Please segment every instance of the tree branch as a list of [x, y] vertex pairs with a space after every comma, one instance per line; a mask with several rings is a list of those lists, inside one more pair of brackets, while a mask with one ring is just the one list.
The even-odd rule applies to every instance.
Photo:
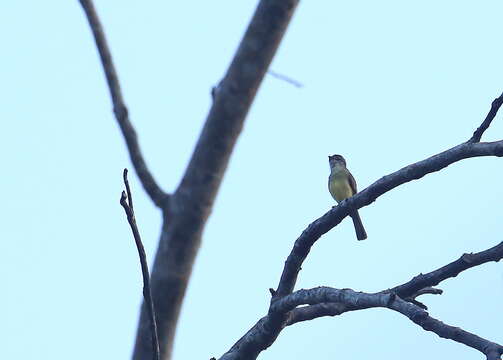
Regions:
[[151, 174], [143, 158], [138, 141], [136, 132], [129, 119], [127, 107], [122, 96], [119, 80], [113, 62], [111, 53], [109, 49], [103, 29], [97, 13], [94, 7], [92, 0], [79, 0], [89, 22], [101, 60], [107, 81], [113, 105], [113, 110], [124, 137], [132, 163], [144, 188], [152, 200], [157, 206], [162, 207], [168, 195], [162, 191]]
[[409, 297], [425, 288], [438, 285], [441, 282], [449, 278], [455, 277], [463, 271], [482, 264], [493, 261], [498, 262], [503, 258], [503, 242], [487, 250], [476, 253], [464, 254], [458, 259], [438, 269], [426, 274], [421, 274], [415, 277], [406, 283], [385, 291], [395, 293], [403, 298]]
[[[323, 299], [313, 304], [309, 302], [303, 303], [313, 305], [297, 309], [289, 313], [292, 309], [284, 311], [277, 311], [278, 301], [281, 305], [293, 290], [302, 264], [316, 240], [337, 225], [352, 211], [368, 205], [374, 201], [380, 196], [398, 186], [413, 180], [419, 179], [427, 174], [438, 171], [460, 160], [473, 157], [486, 156], [503, 156], [503, 140], [489, 143], [469, 142], [463, 143], [438, 154], [403, 168], [378, 180], [361, 192], [345, 200], [309, 225], [295, 242], [292, 250], [287, 259], [278, 285], [277, 290], [271, 289], [272, 297], [268, 313], [222, 356], [221, 360], [248, 359], [255, 359], [260, 352], [272, 344], [285, 326], [322, 316], [338, 315], [344, 312], [361, 308], [362, 303], [357, 306], [349, 302], [328, 301]], [[433, 286], [443, 279], [455, 276], [461, 271], [488, 261], [496, 261], [500, 259], [500, 245], [477, 254], [465, 254], [458, 260], [438, 270], [431, 276], [420, 275], [406, 284], [380, 293], [409, 297], [409, 302], [403, 301], [420, 309], [425, 306], [414, 299], [422, 293], [437, 293], [438, 290], [425, 290], [428, 286]], [[496, 354], [491, 346], [491, 351], [484, 352], [488, 357]], [[493, 108], [497, 109], [493, 103]]]
[[338, 308], [341, 312], [374, 308], [387, 308], [399, 312], [424, 329], [435, 333], [440, 337], [450, 339], [480, 351], [490, 360], [497, 360], [503, 352], [502, 346], [459, 328], [448, 325], [430, 316], [426, 311], [411, 303], [403, 300], [395, 294], [390, 292], [368, 293], [356, 292], [350, 289], [336, 289], [325, 287], [320, 287], [312, 289], [302, 289], [279, 299], [271, 305], [268, 316], [263, 318], [227, 353], [222, 356], [221, 360], [253, 359], [272, 342], [267, 337], [271, 335], [269, 331], [273, 321], [272, 316], [278, 314], [284, 314], [305, 308], [296, 309], [300, 305], [310, 304], [312, 309], [316, 306], [323, 306], [332, 305], [333, 310]]
[[[153, 296], [161, 342], [161, 358], [165, 360], [170, 358], [180, 309], [191, 273], [193, 264], [200, 245], [203, 229], [211, 210], [234, 146], [241, 131], [246, 116], [261, 82], [285, 32], [297, 4], [299, 0], [261, 0], [232, 62], [225, 76], [213, 93], [213, 103], [183, 178], [164, 211], [162, 232], [151, 275]], [[142, 306], [133, 359], [142, 360], [150, 357], [151, 348], [143, 330], [148, 322], [145, 306]]]
[[503, 93], [492, 102], [490, 110], [482, 124], [480, 126], [473, 134], [472, 138], [469, 139], [468, 142], [475, 143], [480, 141], [483, 134], [489, 127], [491, 123], [495, 117], [499, 109], [503, 103]]
[[126, 189], [127, 190], [122, 192], [120, 203], [124, 209], [133, 234], [139, 255], [143, 279], [143, 295], [145, 300], [148, 305], [148, 312], [150, 320], [151, 339], [153, 360], [159, 360], [160, 358], [159, 343], [157, 331], [155, 312], [151, 294], [151, 290], [149, 282], [149, 274], [145, 251], [141, 239], [135, 218], [132, 196], [127, 176], [128, 171], [124, 168], [123, 177]]
[[368, 205], [375, 201], [378, 197], [400, 185], [420, 178], [430, 173], [436, 172], [460, 160], [473, 157], [488, 156], [503, 156], [503, 141], [484, 143], [464, 143], [426, 159], [405, 167], [391, 174], [384, 176], [362, 191], [334, 207], [324, 215], [310, 224], [295, 242], [292, 250], [286, 261], [276, 293], [276, 298], [289, 294], [293, 289], [302, 264], [316, 240], [340, 223], [351, 211]]
[[[503, 156], [503, 140], [499, 141], [482, 143], [478, 142], [471, 142], [463, 143], [438, 154], [405, 167], [391, 174], [384, 176], [362, 191], [334, 207], [324, 215], [310, 224], [295, 242], [292, 250], [285, 263], [275, 296], [272, 301], [293, 291], [297, 277], [303, 263], [315, 241], [341, 222], [351, 211], [368, 205], [375, 201], [378, 197], [398, 186], [421, 178], [430, 173], [436, 172], [460, 160], [473, 157], [488, 156]], [[488, 128], [492, 120], [495, 116], [503, 100], [503, 95], [493, 101], [490, 113], [484, 122], [475, 133], [482, 135], [483, 131]]]
[[499, 360], [500, 356], [503, 352], [503, 346], [480, 337], [474, 334], [457, 327], [450, 326], [430, 316], [426, 311], [411, 303], [407, 302], [396, 296], [393, 301], [390, 302], [387, 307], [400, 313], [406, 316], [412, 321], [423, 328], [424, 330], [436, 333], [439, 337], [449, 339], [465, 345], [475, 349], [486, 355], [488, 360]]
[[427, 306], [421, 302], [417, 300], [417, 297], [426, 294], [441, 295], [443, 292], [443, 290], [431, 287], [427, 287], [418, 291], [410, 296], [404, 298], [405, 301], [410, 302], [416, 305], [425, 310], [429, 310]]
[[[414, 302], [417, 296], [428, 294], [441, 294], [443, 290], [431, 288], [447, 279], [455, 277], [461, 272], [482, 264], [493, 261], [497, 262], [503, 259], [503, 241], [501, 243], [489, 249], [473, 254], [464, 254], [458, 259], [440, 268], [426, 274], [421, 274], [415, 277], [406, 283], [384, 291], [382, 293], [395, 293], [406, 301], [413, 302], [417, 305], [424, 308], [423, 304]], [[340, 315], [345, 312], [355, 310], [346, 305], [331, 303], [322, 303], [318, 304], [294, 309], [289, 315], [285, 326], [289, 326], [299, 322], [326, 316], [335, 316]]]
[[[227, 353], [222, 356], [220, 360], [249, 359], [255, 359], [260, 352], [264, 350], [273, 343], [283, 328], [302, 321], [306, 321], [325, 316], [337, 316], [349, 311], [359, 310], [375, 306], [370, 306], [368, 295], [355, 298], [355, 294], [361, 294], [348, 289], [340, 290], [349, 292], [326, 295], [322, 290], [319, 294], [314, 289], [307, 293], [305, 289], [297, 291], [295, 296], [287, 295], [271, 303], [268, 315], [259, 320]], [[430, 287], [436, 285], [442, 281], [456, 276], [463, 271], [488, 262], [501, 260], [503, 256], [503, 242], [493, 247], [477, 253], [465, 254], [455, 261], [429, 273], [417, 276], [408, 282], [390, 289], [379, 292], [373, 295], [396, 295], [421, 309], [421, 305], [416, 304], [416, 297], [425, 294], [440, 294], [441, 290]], [[458, 334], [459, 330], [451, 327], [446, 330], [442, 327], [438, 328], [436, 320], [424, 323], [426, 327], [432, 326], [436, 329], [444, 329], [448, 334]], [[484, 350], [489, 359], [495, 359], [494, 346]], [[462, 338], [475, 341], [476, 335], [468, 333]], [[350, 296], [341, 300], [336, 296]], [[296, 307], [307, 303], [311, 306]], [[374, 298], [370, 304], [376, 304]], [[453, 337], [454, 341], [462, 342]]]

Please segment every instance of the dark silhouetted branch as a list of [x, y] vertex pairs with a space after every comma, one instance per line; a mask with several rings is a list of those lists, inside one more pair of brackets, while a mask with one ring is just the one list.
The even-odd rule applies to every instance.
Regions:
[[276, 293], [276, 298], [289, 294], [293, 289], [302, 264], [316, 240], [340, 223], [351, 211], [368, 205], [375, 201], [378, 197], [400, 185], [420, 178], [430, 173], [436, 172], [460, 160], [473, 157], [490, 156], [503, 156], [503, 141], [484, 143], [464, 143], [426, 159], [405, 167], [391, 174], [384, 176], [365, 189], [331, 209], [324, 215], [310, 224], [295, 242], [292, 250], [286, 261]]
[[[331, 209], [324, 215], [310, 224], [295, 242], [292, 250], [286, 261], [276, 293], [277, 298], [286, 295], [293, 291], [299, 271], [314, 242], [342, 221], [351, 211], [368, 205], [375, 201], [378, 197], [398, 186], [421, 178], [430, 173], [436, 172], [460, 160], [473, 157], [490, 156], [503, 156], [503, 140], [501, 141], [481, 143], [477, 142], [471, 142], [463, 143], [443, 152], [405, 167], [391, 174], [384, 176], [365, 189]], [[496, 105], [501, 97], [494, 101], [490, 113], [494, 119], [499, 106]], [[490, 124], [489, 120], [486, 127]]]
[[134, 237], [140, 260], [143, 279], [143, 295], [145, 300], [148, 305], [148, 312], [150, 320], [151, 340], [153, 360], [159, 360], [160, 358], [159, 343], [157, 331], [155, 311], [152, 299], [149, 278], [150, 280], [146, 255], [141, 239], [137, 225], [134, 212], [132, 195], [127, 177], [127, 169], [124, 169], [123, 178], [125, 184], [126, 190], [122, 192], [120, 203], [124, 209]]
[[421, 302], [417, 300], [417, 297], [423, 295], [427, 294], [440, 295], [443, 293], [443, 290], [431, 287], [429, 287], [420, 290], [410, 296], [409, 296], [403, 299], [416, 305], [425, 310], [429, 310], [427, 306]]
[[457, 327], [450, 326], [428, 315], [428, 312], [415, 305], [396, 296], [392, 302], [391, 300], [387, 307], [400, 313], [406, 316], [412, 321], [423, 328], [424, 330], [433, 332], [440, 337], [452, 340], [478, 350], [486, 356], [488, 360], [498, 360], [503, 352], [503, 347], [496, 343], [489, 341], [474, 334]]
[[125, 139], [132, 163], [144, 188], [154, 203], [159, 207], [163, 206], [167, 196], [157, 184], [147, 167], [146, 163], [143, 158], [138, 141], [136, 132], [129, 119], [127, 108], [123, 99], [117, 73], [114, 66], [111, 53], [108, 47], [105, 35], [100, 21], [93, 4], [92, 0], [79, 0], [83, 8], [91, 28], [101, 60], [107, 81], [112, 100], [114, 113]]
[[[465, 254], [455, 261], [429, 273], [417, 276], [405, 284], [374, 294], [357, 293], [349, 289], [345, 289], [327, 293], [324, 287], [309, 290], [301, 290], [294, 292], [295, 296], [287, 295], [277, 299], [271, 303], [268, 315], [259, 320], [227, 353], [222, 356], [220, 360], [253, 359], [261, 352], [273, 343], [283, 328], [299, 322], [310, 320], [326, 316], [336, 316], [348, 312], [378, 306], [374, 296], [381, 296], [381, 304], [387, 302], [383, 300], [390, 295], [399, 297], [402, 301], [424, 309], [425, 305], [417, 301], [416, 297], [426, 294], [441, 294], [442, 290], [431, 287], [437, 285], [442, 281], [456, 276], [463, 271], [488, 262], [497, 261], [503, 259], [503, 242], [493, 247], [477, 253]], [[480, 344], [490, 345], [488, 349], [483, 351], [488, 357], [496, 354], [494, 344], [480, 338], [463, 330], [445, 325], [446, 327], [439, 326], [440, 321], [433, 319], [418, 324], [424, 326], [426, 330], [436, 332], [439, 336], [449, 338], [480, 350]], [[460, 339], [456, 338], [459, 334], [463, 334]], [[297, 307], [306, 304], [310, 306]]]
[[[315, 301], [308, 301], [297, 303], [290, 296], [294, 288], [301, 267], [315, 241], [342, 221], [350, 212], [370, 204], [383, 194], [402, 184], [421, 178], [427, 174], [439, 171], [451, 164], [466, 158], [486, 156], [503, 156], [503, 141], [485, 143], [473, 142], [463, 143], [436, 155], [403, 168], [378, 180], [359, 193], [345, 200], [309, 225], [295, 242], [292, 250], [287, 259], [276, 291], [271, 291], [272, 297], [268, 313], [222, 356], [220, 360], [255, 359], [259, 353], [272, 344], [285, 326], [323, 316], [333, 316], [371, 306], [366, 306], [365, 298], [368, 294], [359, 296], [359, 304], [348, 301], [339, 301], [325, 297]], [[501, 257], [502, 244], [478, 254], [465, 254], [458, 260], [429, 274], [417, 276], [410, 282], [374, 295], [393, 296], [403, 296], [406, 300], [399, 300], [427, 314], [424, 310], [426, 306], [416, 300], [417, 296], [424, 294], [440, 294], [441, 290], [430, 288], [446, 278], [452, 277], [469, 268], [490, 261], [498, 261]], [[461, 340], [457, 338], [462, 330], [449, 327], [439, 328], [439, 322], [428, 317], [428, 321], [421, 323], [425, 329], [437, 332], [438, 336], [448, 337], [478, 349], [492, 359], [502, 348], [498, 345], [487, 342], [485, 350], [477, 347], [484, 340], [472, 334], [464, 332]], [[499, 107], [493, 101], [494, 115]], [[311, 306], [296, 308], [300, 304], [307, 304]], [[286, 310], [277, 310], [286, 305]], [[302, 292], [296, 292], [297, 296]]]
[[472, 137], [468, 142], [474, 143], [476, 142], [480, 142], [481, 138], [483, 134], [489, 127], [491, 123], [497, 114], [499, 109], [503, 103], [503, 93], [492, 102], [490, 110], [482, 124], [477, 128]]
[[290, 312], [286, 322], [285, 321], [285, 326], [290, 326], [299, 322], [311, 320], [322, 317], [331, 316], [331, 317], [340, 315], [346, 312], [355, 310], [357, 309], [352, 308], [347, 305], [338, 303], [321, 303], [313, 305], [297, 308]]
[[[418, 296], [426, 294], [441, 294], [442, 290], [431, 287], [439, 284], [444, 280], [455, 277], [461, 272], [488, 262], [503, 260], [503, 242], [491, 248], [474, 254], [464, 254], [457, 260], [440, 268], [428, 273], [418, 275], [406, 283], [384, 291], [383, 292], [397, 294], [406, 301], [414, 302]], [[325, 304], [319, 304], [295, 309], [289, 315], [286, 325], [291, 325], [301, 321], [311, 320], [319, 317], [328, 316], [336, 316], [348, 311], [355, 310], [342, 304], [327, 303]], [[425, 307], [424, 303], [420, 305], [416, 303], [417, 305]]]
[[[350, 289], [336, 289], [325, 287], [299, 290], [282, 298], [271, 304], [268, 316], [263, 318], [241, 339], [227, 353], [222, 356], [220, 360], [254, 359], [263, 350], [272, 343], [268, 337], [274, 321], [273, 316], [280, 314], [287, 314], [295, 310], [300, 310], [299, 306], [309, 304], [312, 310], [316, 305], [320, 307], [333, 304], [332, 310], [343, 312], [348, 311], [372, 308], [387, 308], [399, 312], [424, 329], [435, 333], [440, 337], [450, 339], [473, 348], [485, 354], [488, 359], [495, 360], [503, 353], [503, 346], [482, 338], [465, 330], [445, 324], [429, 315], [426, 311], [415, 305], [402, 299], [395, 294], [390, 292], [368, 293], [356, 292]], [[276, 333], [273, 338], [277, 337]]]
[[464, 254], [457, 260], [429, 273], [421, 274], [404, 284], [395, 287], [387, 291], [395, 293], [403, 298], [409, 297], [419, 292], [423, 289], [434, 286], [447, 279], [455, 277], [464, 270], [489, 262], [495, 261], [496, 262], [503, 258], [503, 241], [501, 243], [487, 250], [476, 253]]
[[[156, 309], [162, 360], [170, 359], [175, 332], [182, 302], [201, 241], [201, 235], [207, 219], [211, 212], [216, 195], [221, 183], [233, 149], [243, 126], [245, 118], [263, 78], [285, 32], [297, 4], [299, 0], [261, 0], [229, 68], [219, 85], [212, 91], [213, 103], [187, 168], [179, 186], [170, 198], [169, 203], [164, 212], [161, 238], [152, 270], [151, 279], [154, 304]], [[142, 306], [133, 359], [140, 360], [150, 358], [151, 348], [143, 330], [148, 321], [145, 307]]]
[[[299, 322], [311, 320], [321, 317], [330, 316], [337, 316], [349, 311], [360, 310], [346, 304], [336, 303], [322, 303], [318, 304], [296, 308], [289, 313], [285, 326], [289, 326]], [[431, 288], [425, 288], [403, 299], [414, 304], [427, 311], [427, 306], [416, 300], [419, 295], [432, 294], [440, 295], [443, 291], [439, 289]]]

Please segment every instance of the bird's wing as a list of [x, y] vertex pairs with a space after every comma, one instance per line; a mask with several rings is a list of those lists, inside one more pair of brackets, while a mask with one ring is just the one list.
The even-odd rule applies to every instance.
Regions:
[[349, 184], [353, 192], [353, 195], [357, 193], [357, 185], [355, 180], [351, 173], [350, 173], [348, 169], [348, 178]]

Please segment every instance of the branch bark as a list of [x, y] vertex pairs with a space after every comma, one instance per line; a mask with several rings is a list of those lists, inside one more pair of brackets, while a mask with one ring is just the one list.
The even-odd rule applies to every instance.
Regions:
[[293, 289], [302, 264], [314, 243], [324, 234], [340, 223], [350, 212], [372, 203], [380, 196], [396, 187], [411, 181], [419, 179], [428, 174], [439, 171], [452, 164], [466, 158], [486, 156], [503, 156], [503, 141], [480, 143], [463, 143], [429, 158], [407, 166], [391, 174], [384, 176], [362, 191], [342, 202], [333, 208], [324, 215], [310, 224], [295, 242], [292, 250], [286, 261], [274, 299], [291, 293]]
[[[427, 274], [417, 276], [408, 282], [390, 289], [372, 294], [357, 292], [347, 288], [341, 290], [324, 287], [307, 290], [300, 290], [282, 297], [271, 303], [268, 315], [260, 319], [220, 360], [255, 359], [259, 353], [271, 345], [284, 327], [303, 321], [312, 320], [320, 317], [341, 315], [346, 312], [360, 310], [375, 307], [386, 307], [404, 314], [427, 331], [433, 331], [439, 336], [459, 342], [483, 352], [489, 359], [494, 360], [498, 359], [503, 349], [500, 345], [493, 343], [461, 329], [444, 324], [438, 320], [429, 317], [428, 313], [414, 302], [416, 296], [427, 294], [441, 294], [439, 290], [430, 287], [473, 267], [492, 261], [500, 261], [503, 257], [503, 242], [492, 248], [475, 254], [465, 254], [459, 259]], [[310, 306], [298, 307], [306, 304]]]
[[[163, 192], [152, 177], [141, 154], [135, 131], [129, 120], [127, 108], [123, 100], [118, 79], [100, 22], [91, 0], [79, 0], [84, 10], [92, 30], [102, 62], [113, 103], [115, 115], [125, 138], [132, 162], [143, 186], [156, 205], [163, 210], [163, 222], [160, 240], [151, 275], [152, 295], [157, 314], [157, 326], [159, 331], [161, 358], [165, 360], [170, 358], [178, 318], [196, 254], [200, 245], [203, 228], [210, 213], [231, 154], [253, 99], [284, 34], [299, 0], [261, 0], [235, 56], [223, 80], [212, 93], [214, 102], [183, 178], [175, 193], [171, 197]], [[149, 338], [147, 309], [143, 303], [141, 311], [133, 359], [151, 358], [152, 354]]]
[[113, 105], [113, 111], [120, 127], [126, 143], [132, 163], [145, 190], [152, 200], [157, 206], [161, 207], [168, 196], [159, 186], [151, 174], [142, 155], [138, 141], [136, 132], [129, 119], [128, 110], [122, 95], [121, 89], [117, 74], [101, 23], [93, 4], [92, 0], [79, 0], [88, 20], [99, 53], [109, 89]]
[[[203, 228], [210, 213], [232, 151], [258, 88], [279, 45], [299, 0], [262, 0], [259, 4], [234, 58], [225, 76], [213, 93], [213, 104], [182, 181], [164, 209], [162, 232], [151, 275], [154, 304], [156, 308], [161, 345], [161, 358], [170, 360], [177, 321], [196, 255], [200, 245]], [[151, 357], [151, 348], [145, 331], [148, 321], [145, 305], [142, 306], [133, 359], [140, 360]]]
[[[425, 274], [420, 274], [409, 281], [405, 283], [384, 291], [382, 293], [395, 293], [403, 299], [407, 301], [413, 300], [418, 296], [426, 294], [442, 294], [441, 290], [432, 288], [447, 279], [455, 277], [464, 271], [469, 269], [492, 261], [497, 262], [503, 259], [503, 241], [501, 243], [489, 249], [476, 253], [464, 254], [458, 259], [440, 268]], [[348, 311], [354, 310], [346, 305], [331, 303], [322, 303], [314, 305], [300, 308], [294, 310], [289, 314], [286, 326], [292, 325], [298, 322], [310, 320], [325, 316], [336, 316]]]
[[[354, 210], [370, 204], [383, 194], [402, 184], [421, 178], [427, 174], [438, 171], [460, 160], [473, 157], [486, 156], [503, 156], [503, 140], [494, 142], [482, 143], [470, 140], [443, 152], [403, 168], [378, 180], [361, 192], [343, 201], [307, 227], [296, 241], [286, 261], [277, 289], [269, 289], [272, 296], [268, 314], [257, 322], [251, 329], [222, 356], [220, 360], [255, 359], [259, 353], [272, 344], [285, 326], [301, 321], [312, 319], [319, 316], [338, 315], [344, 312], [359, 309], [350, 302], [344, 303], [322, 300], [315, 305], [302, 309], [297, 309], [292, 313], [276, 311], [275, 307], [292, 293], [303, 262], [309, 253], [311, 248], [318, 239], [338, 224]], [[485, 262], [500, 259], [501, 244], [480, 254], [465, 254], [458, 260], [438, 270], [434, 275], [424, 277], [420, 275], [408, 283], [394, 289], [381, 293], [392, 294], [398, 294], [410, 298], [408, 303], [421, 309], [422, 304], [414, 300], [421, 290], [434, 285], [443, 279], [455, 276], [462, 271]], [[490, 113], [479, 128], [485, 128], [480, 133], [481, 137], [496, 114], [499, 107], [497, 98], [492, 104]], [[484, 353], [494, 359], [494, 350], [491, 346], [491, 351]]]
[[357, 292], [350, 289], [336, 289], [325, 287], [320, 287], [314, 289], [304, 290], [300, 290], [286, 296], [279, 300], [271, 306], [271, 312], [286, 313], [294, 309], [299, 305], [310, 304], [330, 303], [341, 304], [353, 310], [359, 310], [378, 307], [391, 309], [404, 315], [427, 331], [434, 332], [440, 337], [452, 340], [470, 347], [482, 352], [489, 360], [497, 360], [503, 352], [503, 346], [480, 337], [474, 334], [457, 327], [450, 326], [430, 316], [427, 311], [412, 303], [405, 301], [393, 292], [384, 292], [372, 294]]
[[426, 159], [407, 166], [391, 174], [384, 176], [365, 189], [334, 207], [324, 215], [310, 224], [295, 242], [292, 250], [285, 263], [281, 278], [272, 300], [286, 295], [292, 292], [299, 272], [303, 263], [315, 241], [341, 222], [351, 211], [369, 205], [380, 196], [396, 187], [411, 181], [419, 179], [428, 174], [439, 171], [452, 164], [466, 158], [486, 156], [503, 156], [503, 140], [483, 143], [478, 142], [484, 132], [489, 126], [495, 116], [503, 101], [503, 94], [493, 101], [489, 113], [481, 125], [475, 132], [477, 141], [472, 141], [473, 137], [466, 142]]

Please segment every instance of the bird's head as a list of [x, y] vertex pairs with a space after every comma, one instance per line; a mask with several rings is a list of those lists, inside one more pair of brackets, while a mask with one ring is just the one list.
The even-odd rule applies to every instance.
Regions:
[[337, 165], [344, 165], [342, 166], [346, 167], [346, 162], [342, 155], [333, 154], [335, 155], [328, 156], [329, 160], [330, 167], [332, 168]]

